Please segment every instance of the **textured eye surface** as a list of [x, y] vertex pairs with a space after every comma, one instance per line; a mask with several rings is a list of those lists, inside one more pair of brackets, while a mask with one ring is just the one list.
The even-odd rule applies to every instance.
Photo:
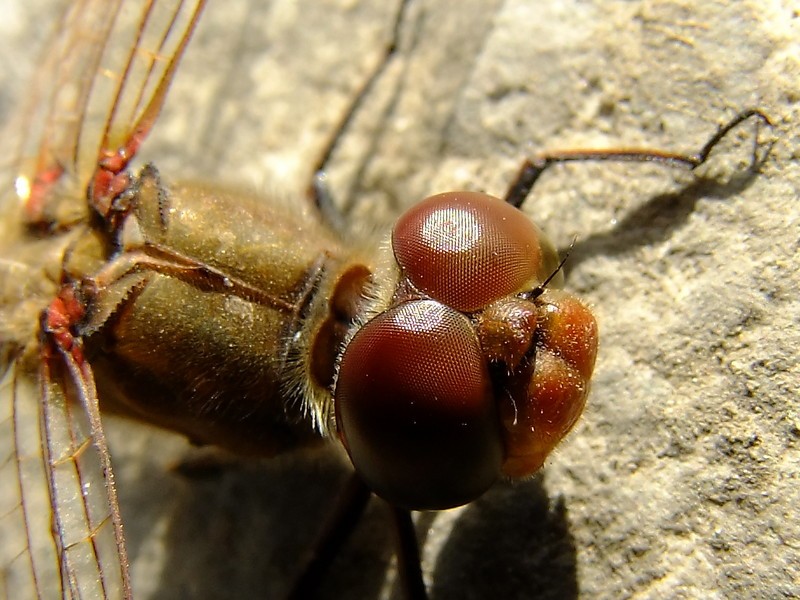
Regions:
[[502, 297], [517, 292], [539, 272], [543, 260], [538, 230], [523, 213], [499, 199], [485, 194], [472, 192], [450, 192], [430, 197], [408, 210], [398, 221], [393, 230], [392, 243], [395, 257], [403, 272], [417, 288], [434, 298], [458, 310], [469, 312], [477, 310]]
[[381, 314], [360, 329], [348, 346], [341, 363], [335, 394], [337, 424], [355, 468], [372, 490], [394, 504], [413, 509], [441, 509], [463, 504], [481, 495], [498, 476], [503, 457], [501, 433], [489, 376], [477, 338], [469, 321], [465, 316], [435, 301], [426, 300], [403, 303]]

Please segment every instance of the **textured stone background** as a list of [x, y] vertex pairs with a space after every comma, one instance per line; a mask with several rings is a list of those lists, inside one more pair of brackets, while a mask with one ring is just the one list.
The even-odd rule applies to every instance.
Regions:
[[[532, 149], [644, 145], [685, 152], [696, 151], [722, 122], [744, 107], [762, 107], [776, 122], [774, 149], [759, 175], [745, 178], [747, 127], [724, 146], [700, 177], [652, 165], [578, 165], [556, 169], [538, 184], [528, 209], [562, 248], [577, 234], [567, 284], [595, 307], [603, 334], [595, 381], [586, 416], [536, 480], [516, 485], [500, 485], [465, 509], [418, 516], [427, 578], [434, 598], [800, 597], [798, 353], [800, 349], [800, 174], [799, 161], [800, 6], [797, 2], [581, 1], [478, 1], [455, 3], [416, 0], [403, 23], [401, 52], [366, 103], [331, 169], [334, 191], [355, 220], [381, 222], [428, 193], [463, 187], [501, 194], [524, 154]], [[210, 5], [145, 156], [173, 178], [198, 175], [289, 195], [302, 190], [311, 162], [387, 38], [395, 6], [351, 0], [251, 2]], [[114, 450], [138, 597], [173, 598], [281, 597], [344, 472], [331, 460], [276, 461], [267, 465], [238, 465], [204, 480], [189, 480], [168, 469], [185, 452], [181, 440], [124, 425], [112, 428]], [[390, 530], [384, 509], [377, 501], [326, 583], [326, 598], [393, 598]], [[53, 10], [44, 0], [21, 7], [8, 0], [0, 5], [9, 18], [2, 31], [0, 109], [6, 110]]]

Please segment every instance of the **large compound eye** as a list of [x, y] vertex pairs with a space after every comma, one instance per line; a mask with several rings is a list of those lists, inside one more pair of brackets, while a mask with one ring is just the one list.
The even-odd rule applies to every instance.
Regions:
[[414, 509], [443, 509], [467, 503], [482, 494], [497, 479], [503, 458], [501, 433], [489, 376], [477, 338], [469, 321], [465, 316], [435, 301], [424, 300], [403, 303], [381, 314], [367, 324], [354, 336], [343, 356], [336, 385], [335, 402], [338, 428], [356, 470], [373, 491], [396, 505]]
[[468, 312], [475, 311], [504, 296], [516, 293], [539, 273], [543, 261], [538, 230], [524, 214], [501, 200], [485, 194], [470, 192], [450, 192], [430, 197], [408, 210], [398, 221], [393, 230], [392, 243], [396, 260], [405, 274], [419, 290], [457, 310]]

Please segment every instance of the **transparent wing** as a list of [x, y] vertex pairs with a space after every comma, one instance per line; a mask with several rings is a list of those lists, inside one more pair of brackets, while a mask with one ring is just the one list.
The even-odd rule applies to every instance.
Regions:
[[[119, 152], [129, 161], [156, 119], [177, 66], [204, 4], [203, 0], [77, 0], [71, 3], [43, 60], [21, 114], [11, 125], [23, 134], [6, 138], [16, 140], [5, 169], [16, 176], [17, 204], [6, 194], [2, 204], [2, 229], [10, 234], [0, 247], [0, 395], [0, 549], [0, 598], [117, 598], [130, 596], [124, 543], [109, 458], [99, 413], [91, 367], [72, 351], [43, 352], [35, 340], [39, 314], [56, 292], [61, 255], [66, 247], [59, 233], [77, 223], [88, 224], [88, 188], [102, 156]], [[51, 237], [30, 234], [24, 223], [46, 225]]]
[[77, 363], [70, 355], [57, 355], [42, 363], [38, 373], [25, 369], [20, 361], [12, 362], [0, 384], [0, 399], [2, 403], [3, 455], [0, 475], [5, 484], [16, 482], [2, 496], [4, 504], [0, 513], [0, 531], [2, 535], [2, 584], [5, 597], [130, 598], [127, 565], [108, 453], [100, 421], [96, 395], [89, 365]]
[[26, 132], [17, 154], [22, 158], [17, 183], [18, 193], [25, 202], [27, 220], [65, 227], [85, 218], [87, 189], [101, 156], [121, 151], [127, 161], [133, 157], [158, 116], [172, 78], [206, 0], [77, 0], [71, 4], [64, 16], [38, 75], [23, 117]]
[[1, 432], [0, 479], [4, 489], [0, 497], [0, 532], [3, 542], [0, 546], [0, 562], [2, 569], [0, 576], [0, 596], [4, 598], [25, 597], [53, 598], [60, 595], [57, 558], [50, 530], [50, 504], [45, 467], [39, 433], [39, 389], [35, 377], [15, 360], [6, 371], [0, 385]]
[[64, 596], [71, 598], [107, 598], [130, 597], [128, 565], [109, 454], [100, 419], [99, 404], [90, 366], [69, 352], [63, 352], [41, 362], [39, 382], [41, 397], [41, 437], [51, 502], [53, 535], [59, 560]]

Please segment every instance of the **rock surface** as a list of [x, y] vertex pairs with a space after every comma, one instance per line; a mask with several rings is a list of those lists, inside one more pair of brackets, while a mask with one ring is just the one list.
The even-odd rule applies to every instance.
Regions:
[[[696, 153], [722, 123], [747, 106], [762, 108], [775, 122], [773, 149], [757, 175], [747, 175], [752, 127], [742, 127], [696, 175], [656, 165], [577, 164], [553, 169], [536, 187], [526, 208], [563, 250], [576, 235], [566, 284], [596, 308], [602, 343], [586, 415], [538, 478], [518, 485], [502, 484], [465, 509], [419, 515], [417, 527], [424, 544], [424, 572], [434, 598], [711, 598], [800, 596], [800, 418], [798, 398], [800, 387], [800, 167], [800, 7], [796, 2], [578, 1], [470, 0], [460, 4], [412, 0], [401, 26], [400, 50], [363, 104], [330, 167], [331, 188], [353, 221], [381, 223], [426, 194], [460, 187], [502, 194], [524, 155], [542, 149], [648, 146], [678, 152]], [[351, 0], [210, 3], [155, 132], [142, 153], [172, 179], [197, 176], [287, 195], [301, 193], [316, 155], [387, 41], [396, 6]], [[167, 469], [185, 453], [185, 443], [171, 436], [113, 423], [112, 442], [138, 598], [282, 597], [345, 472], [334, 459], [285, 460], [216, 470], [203, 479], [188, 479]], [[377, 501], [326, 582], [325, 598], [396, 598], [388, 516]], [[51, 1], [14, 9], [3, 33], [1, 109], [5, 113], [32, 57], [28, 34], [40, 36], [42, 15], [52, 16]]]

